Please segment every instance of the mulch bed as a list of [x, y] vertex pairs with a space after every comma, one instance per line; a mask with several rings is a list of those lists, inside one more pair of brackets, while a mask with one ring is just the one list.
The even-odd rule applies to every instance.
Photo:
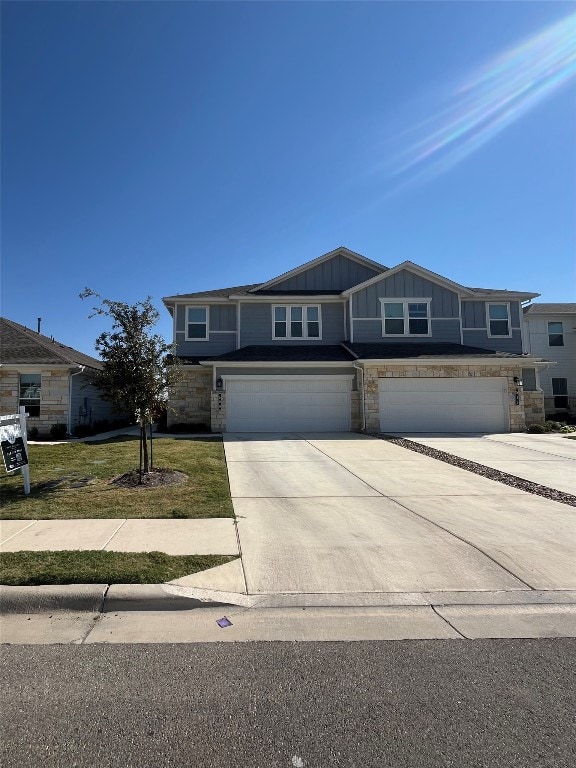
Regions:
[[156, 487], [180, 484], [186, 481], [188, 476], [181, 472], [164, 468], [155, 468], [146, 473], [140, 474], [139, 470], [131, 470], [112, 479], [109, 484], [125, 488], [152, 488]]
[[458, 467], [515, 488], [552, 500], [576, 507], [576, 496], [569, 493], [538, 484], [533, 482], [486, 466], [407, 439], [381, 434], [379, 438], [395, 444], [399, 446]]

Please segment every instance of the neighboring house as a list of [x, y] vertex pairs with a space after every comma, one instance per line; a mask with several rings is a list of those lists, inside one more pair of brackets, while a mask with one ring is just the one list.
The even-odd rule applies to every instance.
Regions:
[[556, 363], [550, 367], [540, 371], [540, 384], [544, 394], [546, 414], [576, 412], [576, 303], [534, 303], [524, 308], [525, 344], [525, 352], [540, 356]]
[[47, 433], [54, 424], [66, 424], [70, 433], [75, 426], [105, 419], [115, 418], [111, 404], [101, 399], [98, 389], [91, 383], [92, 375], [103, 367], [100, 361], [7, 319], [0, 318], [0, 414], [5, 415], [18, 412], [19, 406], [24, 405], [29, 416], [27, 423], [29, 429], [36, 426], [40, 433]]
[[243, 432], [329, 431], [406, 432], [499, 432], [523, 430], [528, 423], [543, 421], [543, 395], [537, 388], [537, 370], [547, 364], [522, 351], [522, 303], [539, 295], [534, 293], [465, 287], [408, 261], [390, 269], [345, 248], [340, 248], [264, 283], [166, 297], [163, 301], [173, 317], [177, 355], [186, 362], [181, 385], [171, 394], [169, 422], [204, 423], [214, 431]]

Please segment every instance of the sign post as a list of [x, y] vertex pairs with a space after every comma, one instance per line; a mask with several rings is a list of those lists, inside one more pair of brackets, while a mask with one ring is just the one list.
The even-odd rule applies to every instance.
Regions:
[[25, 495], [30, 495], [30, 481], [27, 444], [26, 415], [24, 406], [20, 406], [18, 415], [0, 416], [0, 443], [5, 467], [7, 472], [22, 471]]

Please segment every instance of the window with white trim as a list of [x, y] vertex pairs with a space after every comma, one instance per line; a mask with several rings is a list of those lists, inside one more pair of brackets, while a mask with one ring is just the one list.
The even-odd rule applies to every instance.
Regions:
[[508, 303], [487, 303], [487, 323], [488, 337], [511, 337], [510, 311], [510, 307]]
[[552, 378], [552, 391], [554, 398], [554, 407], [558, 409], [568, 409], [568, 383], [566, 378]]
[[548, 339], [548, 347], [559, 346], [564, 346], [563, 325], [561, 321], [553, 321], [547, 323]]
[[320, 314], [320, 305], [275, 305], [273, 309], [273, 339], [321, 339]]
[[21, 374], [19, 378], [19, 405], [25, 407], [26, 412], [31, 417], [40, 417], [41, 383], [41, 373], [34, 373], [32, 374]]
[[209, 336], [208, 331], [208, 321], [209, 309], [205, 306], [188, 306], [186, 309], [186, 340], [193, 341], [201, 341], [208, 340]]
[[381, 299], [382, 307], [382, 336], [430, 336], [430, 299], [386, 300]]

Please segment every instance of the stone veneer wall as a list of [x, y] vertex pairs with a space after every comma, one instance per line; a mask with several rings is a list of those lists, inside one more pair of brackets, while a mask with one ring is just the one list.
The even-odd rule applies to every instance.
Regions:
[[[460, 377], [506, 377], [508, 384], [508, 395], [510, 422], [510, 431], [515, 432], [523, 431], [525, 427], [524, 404], [524, 394], [522, 388], [518, 388], [513, 380], [515, 376], [521, 378], [521, 363], [516, 366], [466, 365], [439, 365], [398, 364], [382, 366], [365, 366], [365, 391], [366, 431], [371, 434], [380, 432], [378, 384], [378, 378], [403, 377], [407, 378], [422, 377], [447, 378]], [[519, 405], [515, 404], [516, 389], [519, 389], [520, 400]]]
[[[68, 424], [69, 408], [69, 371], [60, 369], [41, 369], [41, 385], [40, 416], [27, 418], [28, 429], [36, 426], [43, 435], [49, 433], [51, 427], [56, 424]], [[15, 369], [6, 370], [0, 368], [0, 415], [17, 414], [19, 406], [19, 371]]]
[[211, 398], [211, 431], [216, 432], [226, 432], [226, 391], [212, 391]]
[[183, 365], [180, 380], [170, 393], [168, 407], [167, 422], [168, 426], [178, 423], [197, 424], [204, 424], [210, 427], [211, 413], [211, 402], [212, 370], [189, 368]]
[[535, 390], [533, 391], [524, 391], [524, 400], [525, 422], [526, 426], [533, 424], [543, 424], [545, 420], [544, 403], [544, 393], [540, 390]]

